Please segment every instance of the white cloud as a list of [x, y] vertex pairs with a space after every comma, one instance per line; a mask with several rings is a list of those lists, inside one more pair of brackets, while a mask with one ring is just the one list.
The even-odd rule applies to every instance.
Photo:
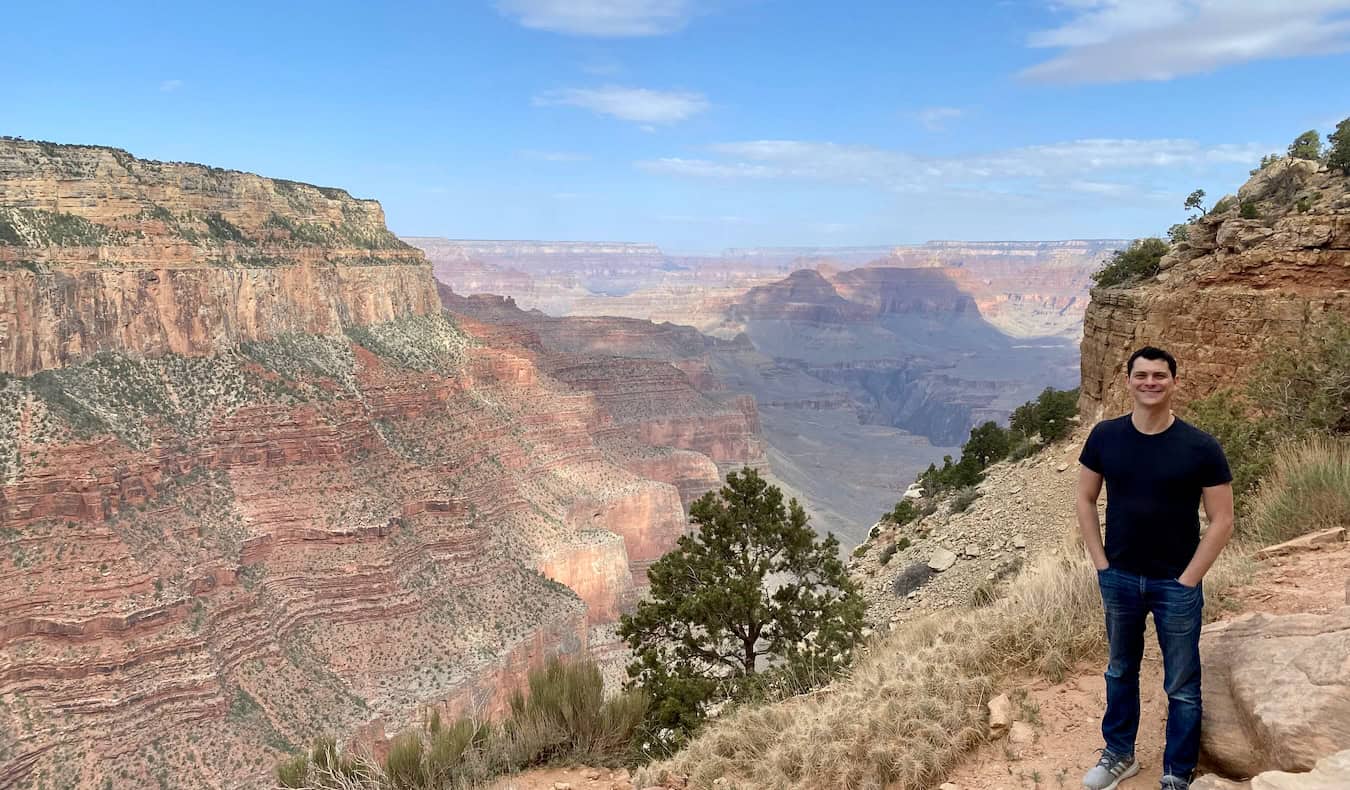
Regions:
[[180, 79], [171, 79], [160, 82], [159, 91], [168, 93], [177, 91], [185, 85], [184, 81]]
[[786, 140], [759, 140], [710, 145], [714, 158], [663, 158], [638, 162], [637, 167], [648, 172], [699, 178], [731, 180], [783, 180], [860, 185], [913, 193], [960, 190], [1007, 193], [1068, 190], [1102, 196], [1144, 195], [1150, 191], [1138, 183], [1141, 178], [1185, 172], [1198, 173], [1217, 166], [1255, 163], [1270, 148], [1257, 144], [1205, 145], [1186, 139], [1084, 139], [1002, 150], [964, 157], [922, 157], [907, 152], [825, 142]]
[[636, 37], [665, 35], [682, 29], [693, 14], [692, 4], [687, 0], [499, 0], [497, 7], [500, 12], [516, 19], [523, 27], [573, 35], [605, 37]]
[[940, 131], [944, 129], [947, 122], [963, 116], [964, 111], [958, 108], [946, 107], [930, 107], [919, 111], [914, 115], [920, 124], [930, 131]]
[[701, 93], [677, 91], [662, 91], [640, 88], [609, 86], [590, 89], [568, 89], [549, 92], [536, 97], [532, 102], [537, 106], [565, 105], [579, 107], [624, 120], [650, 125], [668, 124], [682, 121], [707, 110], [710, 104]]
[[1204, 73], [1250, 61], [1336, 53], [1350, 50], [1350, 0], [1108, 0], [1062, 0], [1052, 5], [1072, 16], [1059, 27], [1034, 33], [1027, 39], [1030, 47], [1063, 49], [1061, 53], [1020, 73], [1032, 80], [1066, 83], [1116, 82], [1138, 80], [1169, 80], [1182, 75]]

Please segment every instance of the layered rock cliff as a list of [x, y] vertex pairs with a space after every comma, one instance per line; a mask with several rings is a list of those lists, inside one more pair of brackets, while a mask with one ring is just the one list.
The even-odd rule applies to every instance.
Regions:
[[623, 318], [555, 318], [517, 308], [511, 299], [486, 295], [462, 297], [443, 286], [440, 293], [448, 310], [469, 320], [463, 324], [489, 344], [528, 355], [551, 377], [581, 391], [592, 393], [608, 418], [591, 430], [595, 440], [626, 468], [642, 476], [671, 483], [679, 489], [684, 505], [719, 485], [721, 471], [749, 464], [762, 464], [764, 457], [757, 407], [752, 396], [728, 390], [711, 370], [710, 356], [719, 349], [742, 347], [735, 343], [713, 339], [687, 327]]
[[378, 205], [333, 190], [192, 165], [145, 162], [118, 150], [0, 140], [0, 638], [0, 786], [258, 787], [275, 760], [315, 735], [397, 730], [427, 706], [492, 714], [531, 666], [556, 653], [582, 653], [639, 591], [646, 569], [685, 529], [679, 487], [637, 475], [594, 437], [615, 420], [595, 394], [559, 382], [520, 349], [486, 342], [443, 313], [426, 259], [388, 234]]
[[[1281, 159], [1254, 174], [1224, 211], [1214, 211], [1188, 226], [1188, 238], [1162, 260], [1163, 271], [1153, 280], [1124, 287], [1095, 288], [1085, 318], [1081, 357], [1082, 392], [1080, 406], [1085, 420], [1094, 420], [1129, 410], [1122, 368], [1132, 350], [1149, 343], [1168, 349], [1179, 359], [1178, 403], [1203, 397], [1225, 386], [1240, 386], [1269, 349], [1294, 345], [1328, 313], [1350, 314], [1350, 180], [1311, 161]], [[1238, 205], [1246, 203], [1255, 217], [1243, 219]]]

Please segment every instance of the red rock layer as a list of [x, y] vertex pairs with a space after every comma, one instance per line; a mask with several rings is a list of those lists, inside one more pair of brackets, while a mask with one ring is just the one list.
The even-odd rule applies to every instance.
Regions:
[[[1318, 169], [1315, 163], [1283, 160], [1257, 173], [1238, 193], [1242, 200], [1254, 203], [1261, 219], [1241, 219], [1235, 206], [1222, 214], [1211, 214], [1190, 225], [1189, 240], [1162, 261], [1165, 269], [1157, 279], [1135, 287], [1095, 288], [1085, 319], [1081, 358], [1082, 392], [1079, 406], [1085, 420], [1095, 420], [1129, 410], [1122, 367], [1134, 349], [1150, 343], [1168, 349], [1179, 359], [1179, 402], [1202, 397], [1226, 386], [1240, 387], [1271, 348], [1298, 346], [1309, 330], [1331, 312], [1350, 316], [1350, 202], [1346, 177]], [[1307, 211], [1298, 211], [1294, 204], [1306, 197]]]
[[[493, 714], [545, 657], [586, 653], [590, 626], [611, 622], [630, 603], [646, 569], [684, 530], [679, 488], [639, 477], [619, 464], [603, 439], [617, 424], [595, 396], [553, 380], [524, 346], [473, 341], [441, 314], [426, 261], [391, 240], [377, 205], [329, 190], [194, 166], [144, 162], [119, 151], [0, 140], [0, 323], [0, 387], [0, 786], [263, 786], [274, 762], [322, 733], [373, 740], [413, 722], [428, 707]], [[63, 244], [71, 229], [102, 242], [93, 248]], [[670, 478], [695, 473], [672, 464]]]

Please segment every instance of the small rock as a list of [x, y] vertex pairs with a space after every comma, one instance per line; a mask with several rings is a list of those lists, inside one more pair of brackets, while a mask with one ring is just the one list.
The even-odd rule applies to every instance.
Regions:
[[572, 790], [571, 784], [567, 782], [555, 782], [553, 785], [553, 790]]
[[1064, 462], [1056, 466], [1056, 471], [1061, 473], [1065, 471], [1069, 468], [1068, 462]]
[[1013, 715], [1011, 702], [1006, 694], [1000, 694], [988, 702], [990, 737], [995, 738], [1002, 737], [1009, 729], [1012, 724]]
[[960, 786], [954, 783], [946, 782], [939, 786], [938, 790], [963, 790]]
[[982, 551], [981, 547], [975, 544], [969, 544], [964, 547], [963, 552], [967, 557], [978, 557], [981, 555]]
[[1012, 544], [1015, 549], [1026, 549], [1027, 543], [1025, 536], [1020, 534], [1013, 535]]
[[928, 563], [928, 567], [934, 571], [939, 572], [945, 571], [953, 566], [957, 560], [957, 556], [952, 552], [943, 548], [939, 548], [935, 550]]
[[1036, 737], [1033, 728], [1028, 723], [1020, 721], [1016, 721], [1011, 723], [1008, 734], [1009, 742], [1015, 744], [1024, 745], [1032, 743]]

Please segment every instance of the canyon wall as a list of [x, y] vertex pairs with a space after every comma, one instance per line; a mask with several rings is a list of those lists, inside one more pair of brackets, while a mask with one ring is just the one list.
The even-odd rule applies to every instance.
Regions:
[[117, 150], [0, 139], [0, 524], [0, 787], [268, 786], [270, 766], [320, 734], [377, 742], [432, 708], [492, 715], [549, 655], [582, 655], [640, 592], [647, 568], [686, 528], [680, 495], [717, 482], [714, 461], [688, 450], [646, 445], [603, 405], [608, 396], [562, 382], [507, 327], [490, 328], [444, 312], [426, 260], [387, 232], [379, 206], [344, 192], [195, 165], [148, 162]]
[[[1329, 314], [1350, 315], [1350, 199], [1346, 177], [1308, 161], [1282, 159], [1258, 172], [1242, 187], [1228, 210], [1203, 216], [1188, 227], [1188, 238], [1163, 259], [1161, 273], [1154, 279], [1125, 287], [1095, 288], [1086, 314], [1081, 352], [1081, 411], [1085, 422], [1129, 411], [1123, 366], [1132, 350], [1149, 343], [1171, 351], [1179, 361], [1178, 402], [1204, 397], [1225, 386], [1242, 387], [1269, 350], [1295, 346]], [[1258, 217], [1241, 218], [1238, 202], [1250, 203]]]

